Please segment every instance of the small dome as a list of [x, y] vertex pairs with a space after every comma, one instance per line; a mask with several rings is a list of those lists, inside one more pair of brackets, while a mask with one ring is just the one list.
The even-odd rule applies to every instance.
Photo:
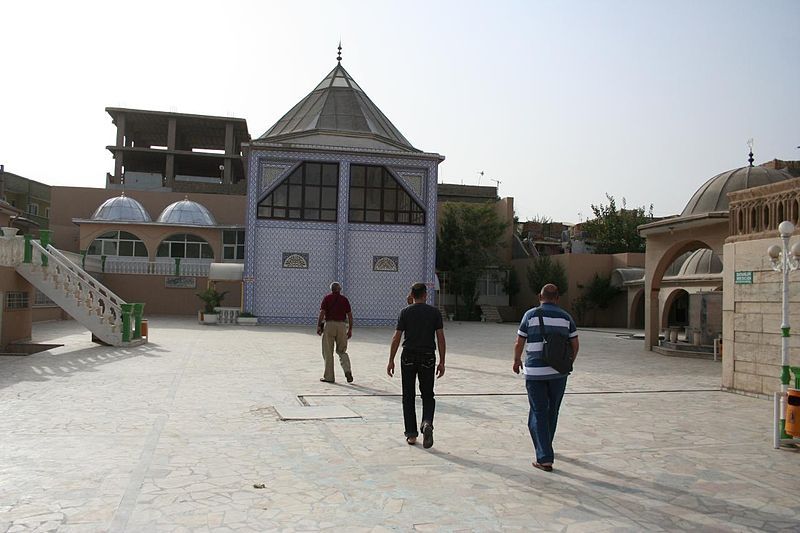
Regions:
[[166, 207], [156, 221], [162, 223], [180, 225], [188, 225], [213, 226], [217, 225], [216, 220], [206, 207], [196, 202], [191, 201], [187, 198], [181, 201], [175, 202]]
[[681, 266], [677, 277], [683, 277], [708, 274], [718, 274], [722, 272], [723, 266], [722, 261], [719, 256], [709, 249], [700, 249], [691, 253]]
[[137, 200], [127, 197], [123, 193], [121, 196], [111, 198], [107, 200], [97, 208], [91, 217], [92, 220], [107, 221], [151, 222], [151, 218], [143, 206]]
[[637, 281], [644, 282], [645, 269], [636, 267], [622, 267], [614, 270], [611, 274], [611, 278], [610, 283], [612, 287], [621, 288], [626, 282]]
[[757, 166], [747, 166], [722, 173], [710, 179], [698, 189], [689, 201], [681, 214], [683, 216], [702, 214], [713, 212], [728, 211], [729, 205], [727, 194], [731, 192], [774, 183], [793, 178], [790, 174], [783, 170], [778, 170]]

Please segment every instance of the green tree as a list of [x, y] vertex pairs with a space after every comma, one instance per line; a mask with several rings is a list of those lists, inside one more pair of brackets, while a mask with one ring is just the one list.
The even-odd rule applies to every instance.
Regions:
[[652, 203], [647, 211], [642, 207], [627, 210], [625, 199], [622, 200], [622, 209], [617, 209], [615, 197], [605, 194], [609, 204], [590, 205], [595, 219], [585, 222], [583, 226], [594, 245], [594, 252], [604, 254], [608, 254], [645, 251], [646, 240], [638, 234], [637, 227], [653, 220], [653, 208]]
[[[448, 272], [449, 291], [456, 296], [457, 315], [468, 320], [474, 317], [474, 309], [478, 298], [477, 283], [479, 278], [488, 267], [498, 265], [498, 252], [506, 224], [500, 220], [492, 204], [445, 203], [442, 207], [440, 228], [437, 238], [437, 269]], [[464, 306], [459, 310], [459, 299]]]
[[611, 285], [611, 276], [600, 276], [596, 272], [591, 282], [585, 286], [578, 286], [583, 289], [583, 293], [574, 303], [573, 308], [579, 321], [582, 322], [587, 312], [597, 309], [607, 309], [615, 297], [622, 292], [621, 288]]
[[542, 255], [534, 259], [531, 265], [527, 269], [527, 278], [529, 287], [537, 297], [543, 286], [548, 283], [552, 283], [556, 285], [562, 295], [567, 292], [568, 286], [565, 268], [558, 262], [552, 260], [550, 256], [546, 255]]

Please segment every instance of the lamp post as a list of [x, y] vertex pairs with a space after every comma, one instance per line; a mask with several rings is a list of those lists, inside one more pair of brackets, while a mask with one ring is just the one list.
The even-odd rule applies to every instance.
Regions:
[[789, 252], [789, 240], [795, 229], [794, 223], [788, 221], [782, 221], [778, 228], [782, 244], [769, 246], [768, 252], [774, 271], [782, 273], [782, 312], [781, 335], [781, 393], [775, 393], [774, 406], [775, 411], [774, 422], [774, 447], [778, 449], [783, 439], [792, 438], [785, 433], [785, 424], [787, 397], [790, 379], [789, 352], [789, 338], [790, 334], [789, 317], [789, 272], [796, 270], [800, 267], [800, 242], [795, 243]]

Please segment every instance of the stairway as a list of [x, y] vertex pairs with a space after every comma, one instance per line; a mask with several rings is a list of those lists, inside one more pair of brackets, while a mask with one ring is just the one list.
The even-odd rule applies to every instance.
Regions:
[[495, 322], [499, 323], [502, 322], [502, 318], [496, 306], [486, 305], [481, 305], [480, 307], [484, 322]]
[[[141, 305], [128, 304], [51, 245], [42, 246], [41, 242], [18, 236], [0, 238], [0, 265], [14, 266], [17, 272], [59, 306], [73, 318], [87, 328], [101, 341], [111, 346], [135, 346], [145, 343], [140, 334]], [[138, 315], [134, 317], [134, 308]]]

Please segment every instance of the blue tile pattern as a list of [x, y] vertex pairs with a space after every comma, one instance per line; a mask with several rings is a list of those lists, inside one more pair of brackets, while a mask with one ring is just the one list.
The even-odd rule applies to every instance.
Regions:
[[[259, 324], [313, 324], [316, 320], [321, 299], [327, 293], [330, 282], [336, 280], [342, 283], [344, 292], [350, 299], [358, 325], [394, 325], [411, 285], [420, 281], [433, 285], [435, 268], [437, 160], [312, 150], [302, 151], [286, 151], [254, 144], [248, 156], [248, 196], [246, 221], [245, 308], [259, 317]], [[337, 208], [337, 222], [311, 222], [256, 219], [257, 203], [302, 161], [323, 161], [339, 163], [339, 202]], [[426, 211], [426, 226], [364, 224], [348, 222], [350, 164], [383, 165]], [[308, 269], [283, 268], [284, 252], [308, 253]], [[394, 258], [398, 271], [373, 270], [376, 256]], [[277, 177], [272, 169], [279, 166], [284, 169]], [[260, 185], [271, 179], [266, 188]]]

